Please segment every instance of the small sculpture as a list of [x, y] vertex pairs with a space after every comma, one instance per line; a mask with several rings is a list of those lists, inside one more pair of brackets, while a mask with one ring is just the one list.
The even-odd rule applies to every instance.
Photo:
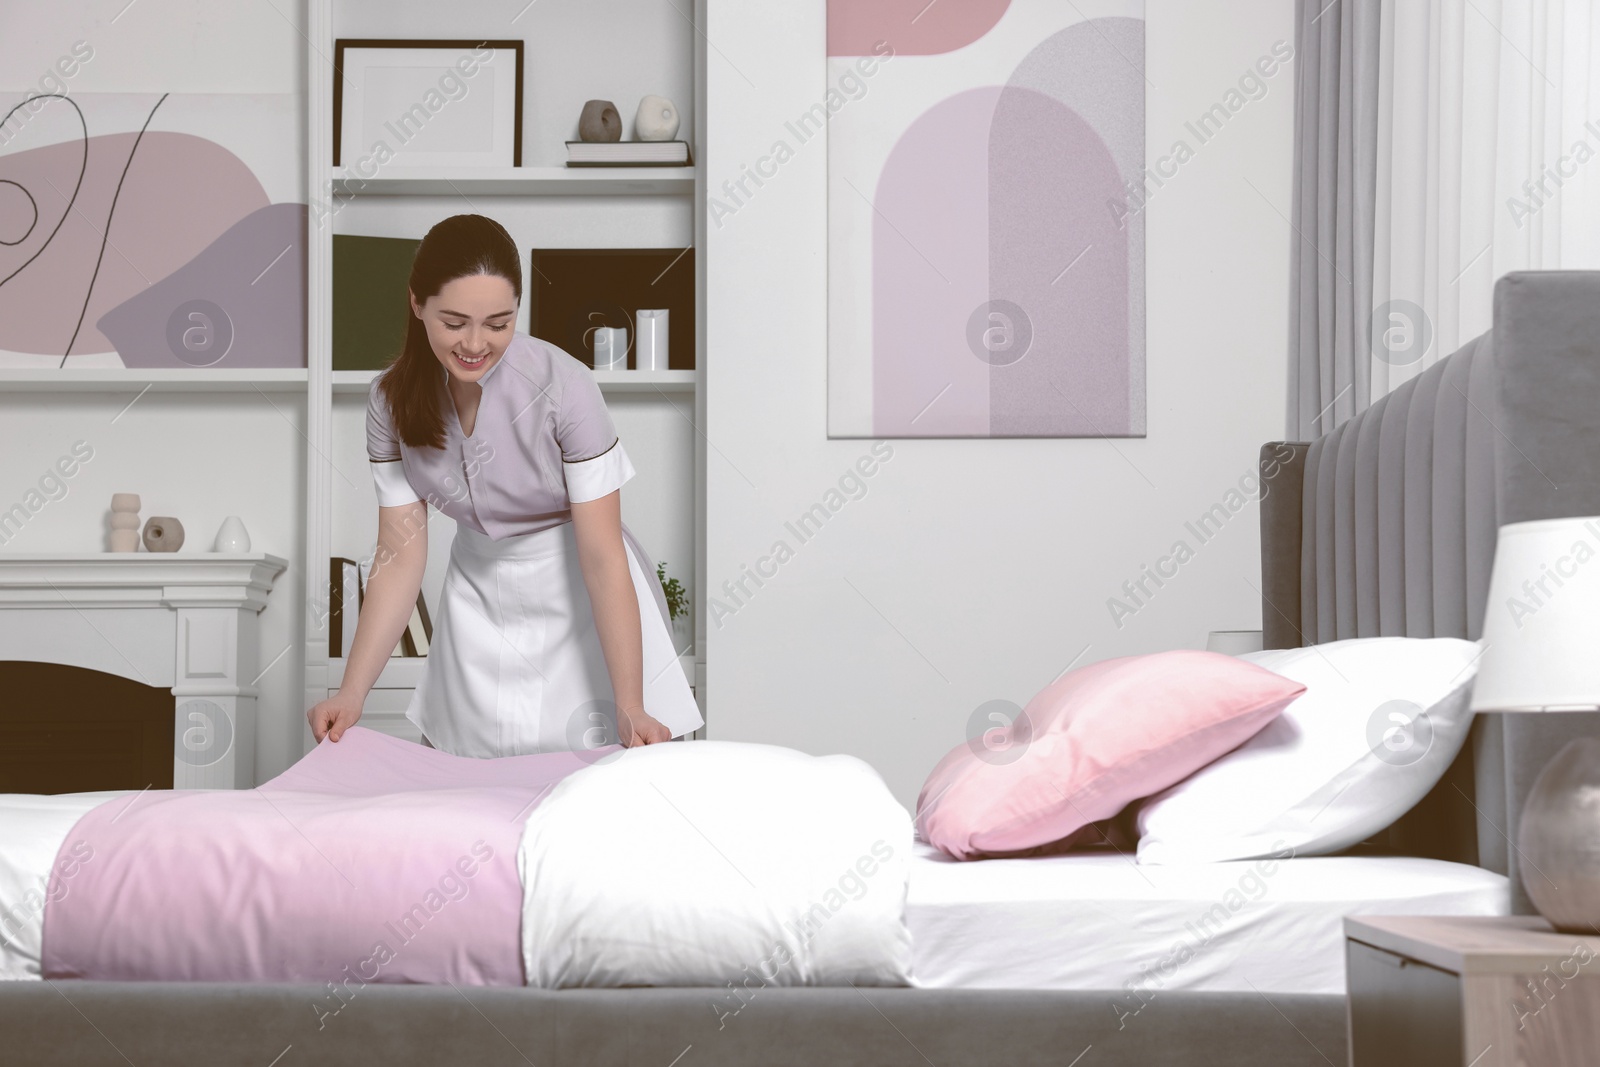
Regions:
[[219, 528], [214, 542], [213, 551], [221, 553], [245, 553], [250, 551], [251, 541], [247, 531], [239, 516], [228, 516]]
[[111, 504], [111, 531], [110, 538], [111, 552], [137, 552], [139, 541], [139, 521], [138, 512], [141, 506], [140, 495], [132, 493], [114, 493]]
[[182, 524], [174, 517], [158, 517], [148, 519], [143, 529], [142, 539], [147, 550], [151, 552], [177, 552], [184, 542], [184, 530]]
[[621, 139], [622, 127], [619, 114], [612, 101], [602, 100], [590, 100], [585, 103], [580, 117], [579, 128], [579, 138], [585, 142], [616, 142]]
[[669, 141], [675, 137], [680, 127], [680, 117], [676, 106], [667, 98], [655, 95], [647, 95], [641, 99], [635, 120], [635, 138], [640, 141]]

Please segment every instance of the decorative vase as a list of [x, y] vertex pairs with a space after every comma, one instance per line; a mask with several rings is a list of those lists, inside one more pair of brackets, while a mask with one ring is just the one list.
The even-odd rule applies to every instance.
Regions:
[[149, 552], [177, 552], [184, 542], [184, 528], [177, 518], [156, 516], [149, 519], [145, 524], [142, 535], [143, 543]]
[[248, 533], [239, 516], [228, 516], [220, 526], [214, 542], [213, 551], [221, 553], [244, 553], [250, 551], [251, 541]]
[[1517, 844], [1524, 888], [1544, 918], [1563, 932], [1600, 934], [1600, 739], [1587, 737], [1570, 741], [1542, 770], [1525, 802], [1520, 821]]
[[591, 100], [586, 102], [580, 115], [579, 128], [579, 138], [585, 142], [616, 142], [621, 139], [622, 127], [619, 114], [613, 103], [607, 100]]
[[641, 309], [636, 312], [635, 355], [635, 367], [639, 370], [668, 370], [668, 331], [669, 309]]
[[140, 495], [133, 493], [115, 493], [112, 498], [111, 507], [111, 519], [110, 548], [111, 552], [128, 553], [137, 552], [139, 544], [139, 523], [138, 512], [141, 506]]
[[635, 138], [640, 141], [669, 141], [675, 137], [680, 127], [680, 118], [677, 108], [670, 99], [655, 95], [647, 95], [641, 99], [635, 120]]

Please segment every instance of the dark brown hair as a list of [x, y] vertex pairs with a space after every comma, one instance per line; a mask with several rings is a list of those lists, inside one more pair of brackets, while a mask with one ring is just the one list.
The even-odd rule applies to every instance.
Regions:
[[[407, 286], [419, 305], [438, 294], [444, 286], [455, 279], [482, 274], [502, 277], [509, 282], [519, 303], [523, 292], [519, 252], [509, 234], [498, 222], [477, 214], [460, 214], [442, 220], [428, 231], [416, 251]], [[387, 403], [397, 435], [404, 443], [413, 447], [444, 447], [444, 423], [440, 403], [440, 365], [429, 341], [424, 323], [412, 312], [408, 298], [405, 307], [407, 322], [404, 347], [379, 376], [378, 385]]]

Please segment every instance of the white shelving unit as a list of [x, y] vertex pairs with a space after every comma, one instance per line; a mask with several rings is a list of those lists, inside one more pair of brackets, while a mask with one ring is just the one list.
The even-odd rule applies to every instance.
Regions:
[[137, 392], [146, 388], [172, 392], [222, 392], [229, 391], [300, 392], [306, 388], [308, 377], [306, 369], [278, 369], [214, 368], [133, 370], [121, 368], [84, 368], [80, 369], [0, 369], [0, 389], [7, 391], [51, 392]]
[[[570, 168], [556, 166], [589, 88], [587, 55], [618, 47], [616, 28], [590, 9], [533, 4], [509, 28], [501, 14], [424, 4], [421, 0], [308, 0], [307, 195], [335, 210], [314, 216], [308, 242], [308, 367], [296, 388], [306, 388], [305, 532], [307, 613], [304, 653], [305, 707], [339, 689], [346, 662], [329, 656], [326, 617], [315, 608], [327, 601], [329, 556], [361, 557], [375, 538], [377, 509], [355, 504], [366, 465], [358, 431], [375, 371], [332, 369], [332, 250], [334, 233], [417, 238], [436, 220], [458, 212], [484, 213], [504, 223], [522, 252], [525, 282], [533, 284], [528, 256], [534, 247], [703, 247], [705, 176], [702, 167]], [[369, 174], [331, 165], [334, 40], [359, 37], [388, 39], [521, 37], [525, 43], [523, 166], [463, 168], [384, 166]], [[689, 586], [693, 609], [705, 603], [704, 474], [706, 459], [704, 370], [596, 372], [621, 432], [654, 467], [652, 478], [623, 496], [653, 528], [629, 525]], [[625, 84], [636, 68], [693, 99], [693, 116], [681, 134], [699, 161], [706, 42], [677, 13], [640, 2], [635, 62], [610, 75], [623, 111]], [[427, 661], [422, 658], [391, 657], [366, 701], [364, 723], [400, 736], [415, 737], [403, 711]], [[704, 709], [704, 664], [691, 650], [679, 657]], [[696, 318], [704, 323], [704, 264], [696, 257]], [[430, 539], [429, 580], [445, 562]], [[703, 329], [695, 344], [695, 367], [706, 367]], [[704, 625], [696, 609], [694, 649], [704, 648]], [[527, 292], [518, 329], [527, 329]], [[704, 19], [703, 1], [695, 0], [696, 19]]]

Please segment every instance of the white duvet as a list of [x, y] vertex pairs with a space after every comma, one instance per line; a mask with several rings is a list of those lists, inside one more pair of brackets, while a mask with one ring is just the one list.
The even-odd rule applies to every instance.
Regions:
[[788, 748], [750, 743], [701, 741], [630, 748], [561, 782], [528, 818], [518, 858], [524, 893], [522, 944], [527, 984], [544, 987], [642, 985], [910, 985], [911, 939], [904, 920], [913, 838], [911, 819], [869, 764], [848, 755], [813, 757]]
[[[544, 987], [642, 985], [905, 985], [911, 982], [911, 938], [904, 919], [913, 842], [912, 819], [869, 765], [850, 756], [813, 757], [788, 748], [736, 742], [698, 741], [626, 749], [561, 781], [527, 818], [517, 856], [523, 884], [522, 948], [527, 984]], [[51, 867], [78, 817], [120, 793], [57, 795], [0, 795], [0, 979], [39, 979], [44, 902]]]

